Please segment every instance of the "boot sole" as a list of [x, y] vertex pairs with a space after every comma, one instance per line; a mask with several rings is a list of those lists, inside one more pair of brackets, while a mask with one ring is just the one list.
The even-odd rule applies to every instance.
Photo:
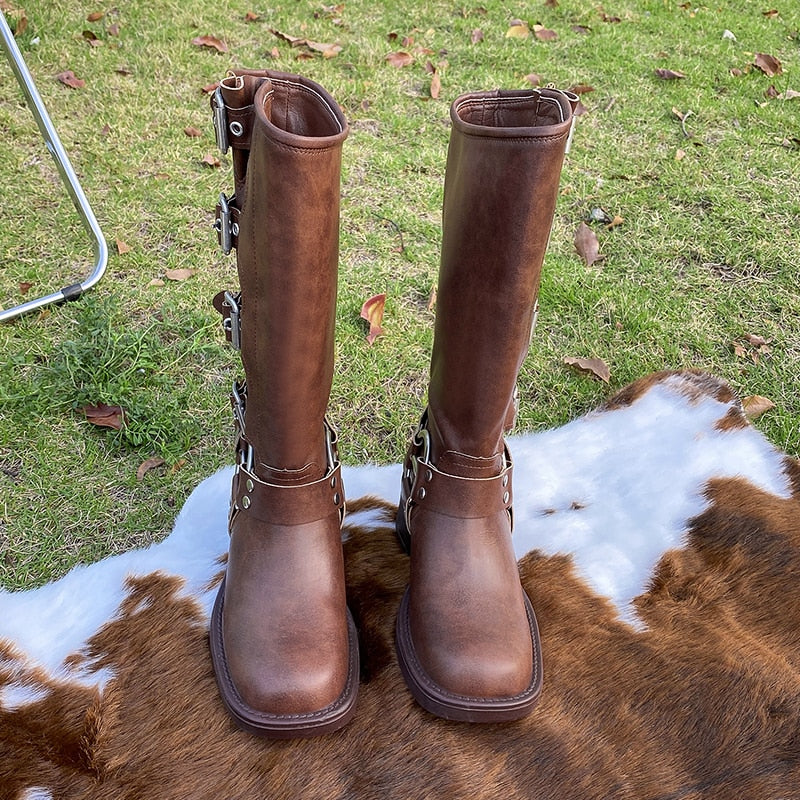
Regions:
[[347, 610], [349, 649], [349, 663], [347, 680], [343, 692], [337, 700], [320, 710], [305, 713], [275, 714], [252, 708], [243, 701], [236, 689], [230, 674], [224, 648], [222, 632], [225, 580], [223, 580], [216, 598], [210, 622], [209, 633], [210, 652], [221, 699], [229, 714], [240, 728], [254, 735], [276, 739], [305, 738], [334, 732], [349, 722], [355, 711], [359, 677], [359, 653], [357, 632], [351, 613]]
[[541, 648], [538, 627], [533, 609], [527, 594], [523, 594], [531, 635], [533, 662], [532, 680], [528, 687], [518, 695], [498, 698], [468, 697], [452, 693], [437, 684], [425, 671], [418, 660], [411, 636], [408, 611], [409, 590], [407, 589], [401, 602], [397, 617], [396, 630], [396, 646], [400, 668], [409, 689], [416, 700], [424, 709], [437, 716], [448, 720], [478, 723], [498, 723], [518, 720], [528, 715], [536, 704], [541, 693], [542, 683], [542, 669]]

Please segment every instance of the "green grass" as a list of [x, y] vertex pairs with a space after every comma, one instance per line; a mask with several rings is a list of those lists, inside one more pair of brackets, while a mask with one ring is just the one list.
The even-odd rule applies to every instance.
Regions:
[[[337, 367], [330, 414], [340, 429], [342, 455], [350, 463], [397, 461], [424, 401], [433, 322], [427, 301], [436, 282], [449, 103], [463, 91], [494, 87], [523, 88], [531, 72], [559, 86], [590, 85], [565, 169], [542, 285], [539, 324], [521, 379], [520, 430], [557, 426], [597, 405], [616, 389], [655, 369], [702, 368], [727, 379], [741, 395], [766, 395], [777, 405], [755, 422], [777, 446], [794, 455], [800, 453], [800, 405], [795, 380], [800, 371], [800, 301], [796, 273], [800, 239], [800, 101], [766, 97], [767, 89], [800, 91], [800, 8], [788, 0], [746, 9], [733, 0], [690, 6], [671, 0], [617, 0], [604, 6], [609, 22], [593, 2], [562, 0], [556, 8], [535, 4], [368, 3], [351, 0], [336, 10], [305, 0], [290, 3], [130, 2], [116, 10], [72, 1], [25, 5], [29, 24], [18, 43], [111, 246], [108, 274], [82, 300], [0, 326], [0, 583], [18, 589], [57, 577], [73, 564], [148, 543], [168, 532], [178, 509], [199, 480], [232, 461], [227, 389], [239, 369], [237, 357], [225, 345], [209, 298], [236, 283], [234, 260], [218, 253], [210, 226], [216, 196], [231, 185], [229, 157], [215, 170], [200, 161], [215, 150], [205, 87], [236, 65], [298, 71], [324, 84], [343, 106], [352, 130], [344, 149]], [[91, 261], [88, 241], [8, 68], [0, 64], [0, 304], [6, 307], [81, 279]], [[573, 251], [573, 231], [596, 207], [625, 219], [615, 230], [595, 225], [605, 260], [588, 268]], [[120, 432], [90, 426], [78, 409], [98, 401], [125, 407], [129, 426]], [[368, 347], [359, 310], [367, 296], [386, 291], [385, 335]], [[344, 46], [338, 57], [304, 59], [270, 29]], [[565, 367], [567, 356], [600, 356], [611, 368], [610, 387]], [[515, 17], [557, 31], [556, 42], [504, 36]], [[769, 339], [771, 351], [755, 359], [737, 355], [733, 347], [750, 333]], [[752, 66], [756, 51], [780, 58], [784, 73], [770, 78]], [[202, 33], [224, 38], [230, 50], [222, 54], [190, 44]], [[415, 54], [415, 64], [398, 70], [384, 59], [399, 48]], [[86, 81], [85, 89], [69, 90], [53, 78], [67, 68]], [[189, 280], [151, 285], [176, 267], [196, 270]], [[442, 76], [441, 98], [430, 99], [428, 60]], [[152, 455], [167, 462], [137, 481], [137, 466]], [[687, 77], [670, 82], [655, 77], [655, 68], [677, 69]], [[92, 48], [81, 33], [88, 28], [103, 42]], [[92, 11], [108, 11], [99, 22], [86, 21]], [[187, 125], [201, 129], [201, 137], [186, 137]], [[118, 255], [117, 238], [132, 249]]]

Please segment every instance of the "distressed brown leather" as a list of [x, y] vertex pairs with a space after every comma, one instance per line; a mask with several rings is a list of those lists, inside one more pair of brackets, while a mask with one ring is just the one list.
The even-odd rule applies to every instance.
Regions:
[[552, 222], [564, 152], [571, 129], [574, 97], [555, 90], [477, 92], [457, 98], [451, 109], [452, 128], [445, 180], [442, 248], [427, 412], [406, 457], [398, 529], [411, 554], [411, 580], [398, 620], [398, 653], [406, 679], [417, 700], [431, 712], [453, 719], [493, 722], [515, 719], [529, 713], [539, 695], [542, 675], [535, 619], [520, 584], [511, 541], [511, 462], [502, 437], [515, 413], [515, 385], [532, 333], [541, 268]]
[[347, 125], [339, 107], [323, 88], [308, 79], [280, 72], [237, 70], [221, 82], [233, 155], [238, 231], [235, 241], [241, 292], [241, 353], [247, 381], [239, 414], [245, 420], [238, 448], [239, 465], [234, 476], [228, 565], [211, 622], [211, 649], [221, 697], [236, 721], [249, 731], [275, 737], [306, 736], [336, 730], [352, 716], [358, 684], [358, 653], [355, 629], [346, 606], [340, 527], [345, 498], [333, 435], [325, 421], [334, 365], [334, 325], [337, 287], [340, 165]]

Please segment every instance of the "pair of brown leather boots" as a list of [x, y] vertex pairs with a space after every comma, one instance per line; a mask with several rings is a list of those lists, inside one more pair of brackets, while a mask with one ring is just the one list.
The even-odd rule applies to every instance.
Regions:
[[[247, 381], [234, 387], [233, 404], [239, 434], [230, 519], [230, 546], [226, 576], [217, 597], [210, 628], [211, 654], [222, 700], [238, 725], [254, 733], [281, 739], [334, 732], [353, 716], [359, 681], [358, 637], [346, 603], [340, 527], [346, 504], [334, 432], [325, 417], [332, 382], [337, 281], [341, 150], [348, 131], [341, 108], [321, 86], [306, 78], [281, 72], [236, 70], [223, 80], [212, 101], [219, 146], [232, 150], [235, 196], [219, 198], [217, 228], [223, 249], [236, 248], [241, 291], [216, 298], [230, 340], [240, 349]], [[527, 715], [539, 697], [542, 680], [540, 645], [534, 612], [521, 586], [511, 542], [512, 462], [503, 438], [516, 413], [515, 385], [534, 323], [539, 276], [552, 221], [562, 163], [577, 97], [555, 89], [470, 93], [457, 98], [451, 109], [452, 130], [446, 169], [442, 247], [428, 403], [405, 460], [397, 532], [411, 559], [411, 580], [398, 612], [396, 642], [399, 664], [414, 698], [428, 711], [450, 720], [500, 723]]]

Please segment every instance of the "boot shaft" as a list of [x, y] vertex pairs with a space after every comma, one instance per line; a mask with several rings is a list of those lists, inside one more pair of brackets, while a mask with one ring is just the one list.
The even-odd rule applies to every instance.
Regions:
[[302, 77], [279, 72], [241, 70], [222, 80], [218, 101], [225, 104], [227, 142], [233, 150], [235, 197], [230, 201], [236, 226], [237, 264], [242, 295], [240, 345], [247, 382], [246, 436], [255, 453], [255, 468], [264, 478], [289, 483], [318, 478], [327, 469], [323, 421], [332, 384], [338, 261], [341, 149], [348, 130], [344, 116], [332, 97], [320, 85]]
[[508, 419], [513, 419], [513, 399], [517, 376], [529, 346], [541, 270], [553, 218], [563, 158], [572, 125], [573, 97], [559, 91], [546, 89], [531, 91], [498, 91], [468, 94], [457, 99], [451, 108], [452, 130], [448, 154], [443, 207], [443, 236], [429, 396], [433, 460], [453, 451], [451, 468], [458, 470], [457, 462], [468, 463], [473, 474], [495, 474], [502, 463], [502, 438]]

